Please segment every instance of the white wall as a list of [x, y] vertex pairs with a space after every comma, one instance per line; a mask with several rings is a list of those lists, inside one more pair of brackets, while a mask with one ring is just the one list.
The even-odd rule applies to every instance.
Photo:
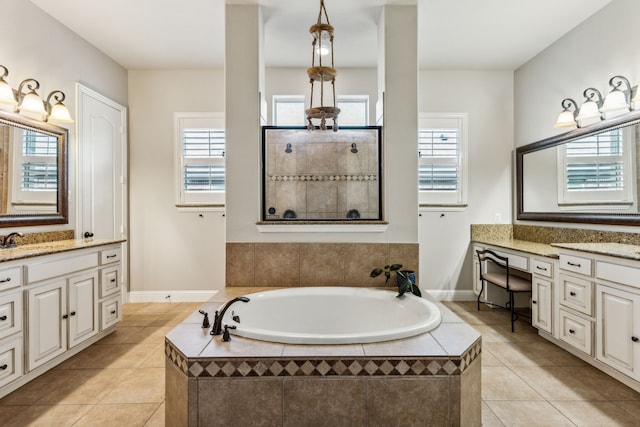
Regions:
[[224, 79], [222, 69], [198, 70], [130, 70], [129, 77], [130, 153], [130, 291], [169, 290], [208, 290], [224, 288], [225, 226], [223, 212], [194, 211], [180, 212], [175, 205], [174, 157], [174, 112], [224, 112]]
[[[640, 2], [636, 0], [615, 0], [518, 69], [515, 73], [515, 146], [520, 146], [564, 132], [553, 127], [559, 113], [562, 109], [561, 102], [564, 98], [571, 97], [580, 105], [583, 100], [582, 92], [589, 87], [597, 88], [604, 96], [609, 92], [608, 81], [613, 75], [622, 75], [628, 78], [633, 86], [640, 82], [640, 44], [634, 36], [640, 9]], [[635, 228], [625, 227], [599, 226], [584, 224], [560, 224], [561, 226], [585, 228], [612, 229], [636, 232]], [[544, 225], [558, 225], [546, 223], [536, 223]]]
[[[39, 93], [44, 99], [52, 90], [62, 90], [66, 96], [65, 103], [75, 119], [76, 115], [75, 82], [79, 82], [114, 100], [123, 105], [127, 105], [127, 71], [87, 42], [46, 14], [28, 0], [2, 0], [2, 37], [0, 37], [0, 63], [10, 70], [6, 81], [16, 90], [21, 81], [27, 78], [35, 78], [41, 85]], [[76, 165], [76, 148], [75, 125], [65, 125], [69, 130], [69, 208], [70, 220], [69, 224], [37, 227], [18, 227], [18, 231], [35, 232], [49, 230], [73, 229], [75, 225], [75, 212], [77, 204], [75, 195]], [[14, 230], [9, 228], [1, 230], [0, 235]]]
[[471, 224], [494, 223], [496, 214], [500, 215], [502, 223], [510, 223], [512, 201], [511, 184], [512, 168], [511, 155], [513, 144], [513, 73], [509, 71], [478, 71], [424, 70], [420, 72], [419, 97], [419, 112], [468, 113], [468, 205], [463, 211], [431, 210], [421, 210], [419, 221], [421, 263], [420, 268], [420, 285], [426, 289], [448, 292], [471, 289], [471, 258], [468, 253]]

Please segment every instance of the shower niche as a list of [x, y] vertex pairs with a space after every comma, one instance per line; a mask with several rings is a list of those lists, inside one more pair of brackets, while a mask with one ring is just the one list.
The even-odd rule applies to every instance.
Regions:
[[263, 126], [262, 131], [262, 168], [262, 220], [268, 222], [323, 222], [369, 222], [382, 220], [381, 197], [381, 126], [342, 128], [337, 132], [315, 130], [310, 132], [306, 127], [281, 127]]

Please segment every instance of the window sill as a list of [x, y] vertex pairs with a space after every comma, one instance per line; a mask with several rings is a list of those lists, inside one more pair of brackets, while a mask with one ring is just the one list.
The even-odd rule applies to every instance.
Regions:
[[225, 211], [225, 204], [177, 204], [175, 205], [179, 212], [203, 212], [211, 211], [216, 212]]
[[278, 221], [279, 222], [265, 221], [256, 223], [257, 232], [266, 233], [291, 233], [300, 232], [343, 233], [347, 232], [362, 233], [382, 233], [386, 231], [388, 223], [384, 221], [358, 222], [360, 223], [326, 221], [320, 222], [299, 222], [293, 223]]
[[464, 211], [468, 207], [468, 203], [454, 204], [446, 204], [419, 204], [419, 210], [422, 211]]

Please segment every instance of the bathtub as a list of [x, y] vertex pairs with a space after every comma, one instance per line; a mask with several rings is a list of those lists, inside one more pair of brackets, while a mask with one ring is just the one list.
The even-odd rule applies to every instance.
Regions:
[[437, 306], [428, 300], [408, 294], [401, 298], [396, 298], [396, 292], [367, 288], [337, 287], [303, 287], [264, 291], [245, 295], [251, 300], [247, 303], [236, 302], [227, 311], [223, 319], [223, 323], [236, 327], [232, 334], [249, 338], [274, 342], [296, 344], [349, 344], [378, 342], [410, 337], [430, 331], [440, 324], [441, 314]]

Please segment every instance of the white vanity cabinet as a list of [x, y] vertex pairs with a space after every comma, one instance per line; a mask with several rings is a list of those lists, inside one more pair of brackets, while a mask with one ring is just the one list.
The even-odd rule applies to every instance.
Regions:
[[121, 251], [119, 243], [98, 245], [78, 242], [69, 244], [73, 249], [45, 255], [35, 255], [14, 261], [0, 262], [0, 398], [38, 376], [115, 330], [114, 326], [121, 320], [121, 312], [123, 280], [121, 272]]
[[532, 282], [532, 325], [538, 329], [553, 334], [553, 325], [554, 279], [555, 265], [552, 259], [531, 258]]

